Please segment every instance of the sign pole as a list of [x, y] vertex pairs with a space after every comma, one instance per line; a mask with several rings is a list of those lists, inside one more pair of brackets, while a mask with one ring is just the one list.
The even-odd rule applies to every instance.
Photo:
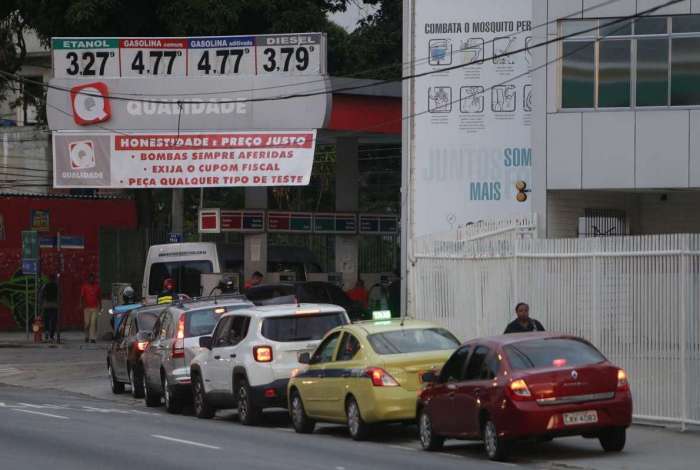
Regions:
[[25, 275], [25, 322], [26, 334], [26, 338], [28, 341], [30, 337], [29, 330], [29, 317], [28, 319], [29, 311], [29, 295], [28, 291], [29, 285], [28, 279]]
[[57, 247], [59, 259], [59, 263], [58, 272], [56, 277], [57, 291], [57, 307], [56, 330], [56, 340], [57, 344], [61, 344], [61, 331], [62, 303], [62, 293], [61, 289], [62, 285], [62, 275], [64, 267], [63, 253], [61, 251], [61, 245], [60, 240], [61, 234], [59, 231], [57, 234]]

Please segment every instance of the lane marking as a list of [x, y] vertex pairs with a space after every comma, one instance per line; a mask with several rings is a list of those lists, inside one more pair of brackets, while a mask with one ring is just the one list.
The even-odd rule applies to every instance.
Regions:
[[67, 420], [71, 418], [69, 418], [64, 416], [47, 413], [36, 411], [23, 409], [15, 408], [10, 408], [14, 411], [44, 416], [53, 418], [58, 419], [65, 419]]
[[418, 449], [412, 447], [400, 445], [393, 445], [389, 444], [391, 445], [387, 445], [388, 447], [405, 450], [413, 451], [417, 451]]
[[220, 450], [220, 447], [215, 446], [186, 440], [160, 435], [152, 434], [151, 436], [158, 439], [180, 443], [209, 449]]
[[275, 429], [279, 431], [290, 432], [295, 432], [294, 429], [289, 428], [285, 428], [277, 427]]

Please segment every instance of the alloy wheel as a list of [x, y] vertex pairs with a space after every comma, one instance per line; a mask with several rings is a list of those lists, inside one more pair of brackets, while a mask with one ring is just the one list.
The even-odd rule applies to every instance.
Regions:
[[497, 455], [498, 449], [498, 444], [496, 430], [494, 424], [489, 420], [484, 427], [484, 434], [483, 438], [486, 451], [489, 458], [493, 458]]
[[304, 411], [303, 411], [300, 397], [296, 393], [292, 400], [292, 418], [294, 422], [297, 427], [301, 427], [303, 423], [303, 415]]
[[247, 390], [245, 386], [240, 386], [238, 394], [238, 409], [239, 419], [242, 421], [246, 421], [248, 415]]
[[429, 416], [424, 411], [421, 415], [419, 425], [421, 442], [424, 448], [430, 447], [431, 440], [432, 436], [432, 427]]
[[348, 406], [348, 424], [350, 431], [352, 435], [357, 435], [360, 425], [360, 419], [358, 406], [353, 399]]

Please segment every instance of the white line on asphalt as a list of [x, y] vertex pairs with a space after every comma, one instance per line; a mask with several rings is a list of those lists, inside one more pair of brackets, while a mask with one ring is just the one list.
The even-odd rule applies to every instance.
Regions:
[[155, 438], [174, 442], [186, 444], [216, 450], [220, 450], [220, 447], [210, 445], [196, 442], [192, 441], [184, 440], [156, 434], [150, 435]]
[[277, 427], [276, 430], [287, 432], [294, 432], [294, 430], [289, 428], [285, 428]]
[[47, 413], [29, 410], [24, 409], [12, 408], [14, 412], [15, 411], [32, 414], [59, 419], [71, 419], [69, 418], [64, 416]]
[[398, 449], [413, 451], [416, 451], [417, 449], [412, 447], [400, 445], [388, 445], [388, 447], [390, 447]]

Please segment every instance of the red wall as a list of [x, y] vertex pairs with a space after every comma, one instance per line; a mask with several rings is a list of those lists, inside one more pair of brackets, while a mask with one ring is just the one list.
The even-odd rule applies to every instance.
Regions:
[[402, 108], [401, 98], [337, 94], [332, 97], [332, 110], [330, 122], [325, 129], [341, 131], [349, 131], [400, 135], [402, 130]]
[[[85, 241], [85, 249], [62, 250], [64, 259], [64, 267], [61, 284], [62, 304], [62, 325], [71, 327], [82, 326], [82, 314], [79, 310], [79, 291], [82, 281], [89, 272], [99, 273], [99, 227], [137, 228], [135, 201], [123, 199], [108, 200], [13, 197], [0, 197], [0, 214], [4, 218], [5, 240], [0, 239], [0, 284], [7, 281], [21, 266], [21, 230], [30, 230], [32, 209], [48, 210], [50, 230], [40, 235], [54, 235], [59, 231], [64, 235], [83, 236]], [[41, 249], [42, 274], [46, 275], [57, 272], [59, 268], [59, 256], [57, 249]], [[0, 303], [0, 330], [12, 329], [17, 327], [9, 309]]]

